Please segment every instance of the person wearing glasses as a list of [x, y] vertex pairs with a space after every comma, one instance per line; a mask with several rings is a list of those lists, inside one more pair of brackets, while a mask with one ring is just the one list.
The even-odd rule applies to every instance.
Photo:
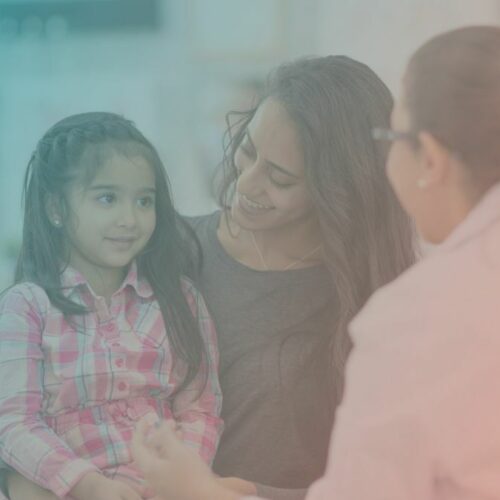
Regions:
[[[326, 474], [310, 488], [307, 499], [363, 500], [475, 500], [500, 498], [500, 361], [500, 28], [494, 26], [463, 27], [437, 36], [423, 45], [410, 59], [402, 83], [402, 89], [392, 115], [392, 130], [376, 130], [373, 135], [393, 142], [387, 162], [387, 175], [405, 210], [414, 218], [419, 232], [424, 239], [437, 245], [436, 249], [393, 282], [375, 293], [349, 327], [354, 346], [347, 365], [345, 396], [337, 409]], [[230, 500], [239, 497], [214, 481], [208, 468], [176, 438], [168, 427], [155, 428], [142, 421], [135, 437], [134, 456], [162, 497], [180, 500]]]

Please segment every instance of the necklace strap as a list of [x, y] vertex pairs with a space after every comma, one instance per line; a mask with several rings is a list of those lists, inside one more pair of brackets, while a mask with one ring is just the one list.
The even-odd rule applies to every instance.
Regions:
[[253, 231], [250, 231], [252, 241], [256, 251], [259, 257], [264, 268], [264, 270], [269, 271], [269, 268], [259, 247], [256, 241], [255, 236]]
[[[322, 247], [321, 244], [311, 250], [301, 257], [293, 261], [281, 270], [282, 271], [290, 270], [297, 265], [301, 263], [306, 259], [317, 253]], [[255, 249], [263, 266], [264, 270], [268, 271], [270, 270], [268, 265], [258, 245], [253, 231], [250, 231], [251, 238]]]
[[322, 245], [319, 245], [313, 249], [309, 252], [300, 258], [292, 262], [287, 266], [283, 269], [283, 271], [291, 269], [309, 257], [310, 257], [318, 252], [322, 247]]

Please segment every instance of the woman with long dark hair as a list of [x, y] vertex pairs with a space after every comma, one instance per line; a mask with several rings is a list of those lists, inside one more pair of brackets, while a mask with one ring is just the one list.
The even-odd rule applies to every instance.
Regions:
[[[204, 265], [198, 281], [216, 322], [221, 356], [220, 379], [224, 396], [223, 409], [225, 429], [214, 464], [217, 473], [279, 488], [305, 488], [323, 473], [334, 410], [341, 397], [345, 363], [350, 347], [346, 326], [373, 291], [395, 278], [415, 260], [411, 225], [392, 192], [384, 172], [387, 147], [372, 140], [372, 127], [388, 127], [392, 102], [389, 90], [370, 68], [345, 56], [300, 59], [273, 70], [258, 103], [246, 112], [230, 113], [220, 196], [220, 211], [190, 220], [203, 248]], [[270, 496], [281, 493], [259, 487], [259, 492]]]

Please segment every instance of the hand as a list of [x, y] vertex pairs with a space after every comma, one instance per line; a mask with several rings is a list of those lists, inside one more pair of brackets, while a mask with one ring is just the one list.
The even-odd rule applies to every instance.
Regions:
[[251, 482], [235, 477], [222, 477], [216, 479], [222, 486], [235, 492], [241, 495], [248, 496], [253, 496], [257, 495], [257, 490], [255, 484]]
[[70, 496], [77, 500], [142, 500], [140, 495], [123, 482], [109, 479], [97, 472], [90, 472], [81, 479], [70, 492]]
[[220, 484], [209, 468], [194, 451], [183, 444], [177, 436], [172, 422], [162, 423], [160, 427], [156, 428], [152, 425], [150, 417], [145, 415], [138, 423], [132, 442], [132, 454], [138, 466], [143, 472], [146, 479], [161, 498], [174, 498], [178, 500], [237, 500], [239, 496], [233, 491]]

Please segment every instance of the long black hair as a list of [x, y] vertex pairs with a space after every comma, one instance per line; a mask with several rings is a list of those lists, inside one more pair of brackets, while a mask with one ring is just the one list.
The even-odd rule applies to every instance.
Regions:
[[[189, 383], [197, 373], [205, 355], [205, 348], [196, 322], [183, 291], [183, 274], [186, 269], [197, 267], [194, 262], [187, 264], [185, 258], [196, 258], [193, 248], [198, 249], [199, 245], [194, 235], [177, 214], [173, 206], [166, 172], [157, 151], [132, 122], [116, 114], [103, 112], [91, 112], [70, 116], [60, 121], [48, 130], [39, 142], [29, 162], [25, 176], [23, 193], [24, 207], [23, 239], [15, 274], [15, 282], [30, 281], [44, 288], [53, 305], [60, 309], [66, 316], [85, 314], [87, 309], [66, 297], [61, 286], [61, 271], [68, 262], [68, 256], [64, 223], [69, 214], [67, 195], [68, 187], [75, 183], [89, 183], [103, 164], [103, 160], [111, 153], [144, 158], [154, 171], [156, 195], [156, 226], [149, 242], [137, 258], [138, 273], [149, 282], [160, 307], [169, 339], [176, 354], [187, 363], [188, 369], [182, 387]], [[47, 214], [47, 197], [57, 198], [61, 205], [62, 227], [54, 227]]]
[[230, 206], [234, 183], [239, 178], [234, 158], [249, 124], [261, 103], [267, 99], [276, 100], [286, 111], [297, 130], [305, 160], [305, 173], [310, 194], [321, 229], [327, 267], [330, 271], [336, 303], [332, 304], [333, 318], [331, 328], [326, 332], [308, 360], [321, 376], [315, 379], [325, 384], [325, 404], [330, 401], [332, 413], [342, 394], [345, 364], [351, 346], [347, 331], [348, 324], [376, 289], [394, 279], [415, 261], [413, 226], [399, 204], [386, 178], [385, 167], [387, 148], [371, 139], [372, 127], [388, 127], [393, 101], [389, 90], [376, 74], [366, 65], [342, 55], [301, 59], [282, 65], [272, 72], [255, 106], [247, 111], [228, 114], [224, 159], [222, 165], [222, 180], [219, 192], [219, 203], [224, 210]]

